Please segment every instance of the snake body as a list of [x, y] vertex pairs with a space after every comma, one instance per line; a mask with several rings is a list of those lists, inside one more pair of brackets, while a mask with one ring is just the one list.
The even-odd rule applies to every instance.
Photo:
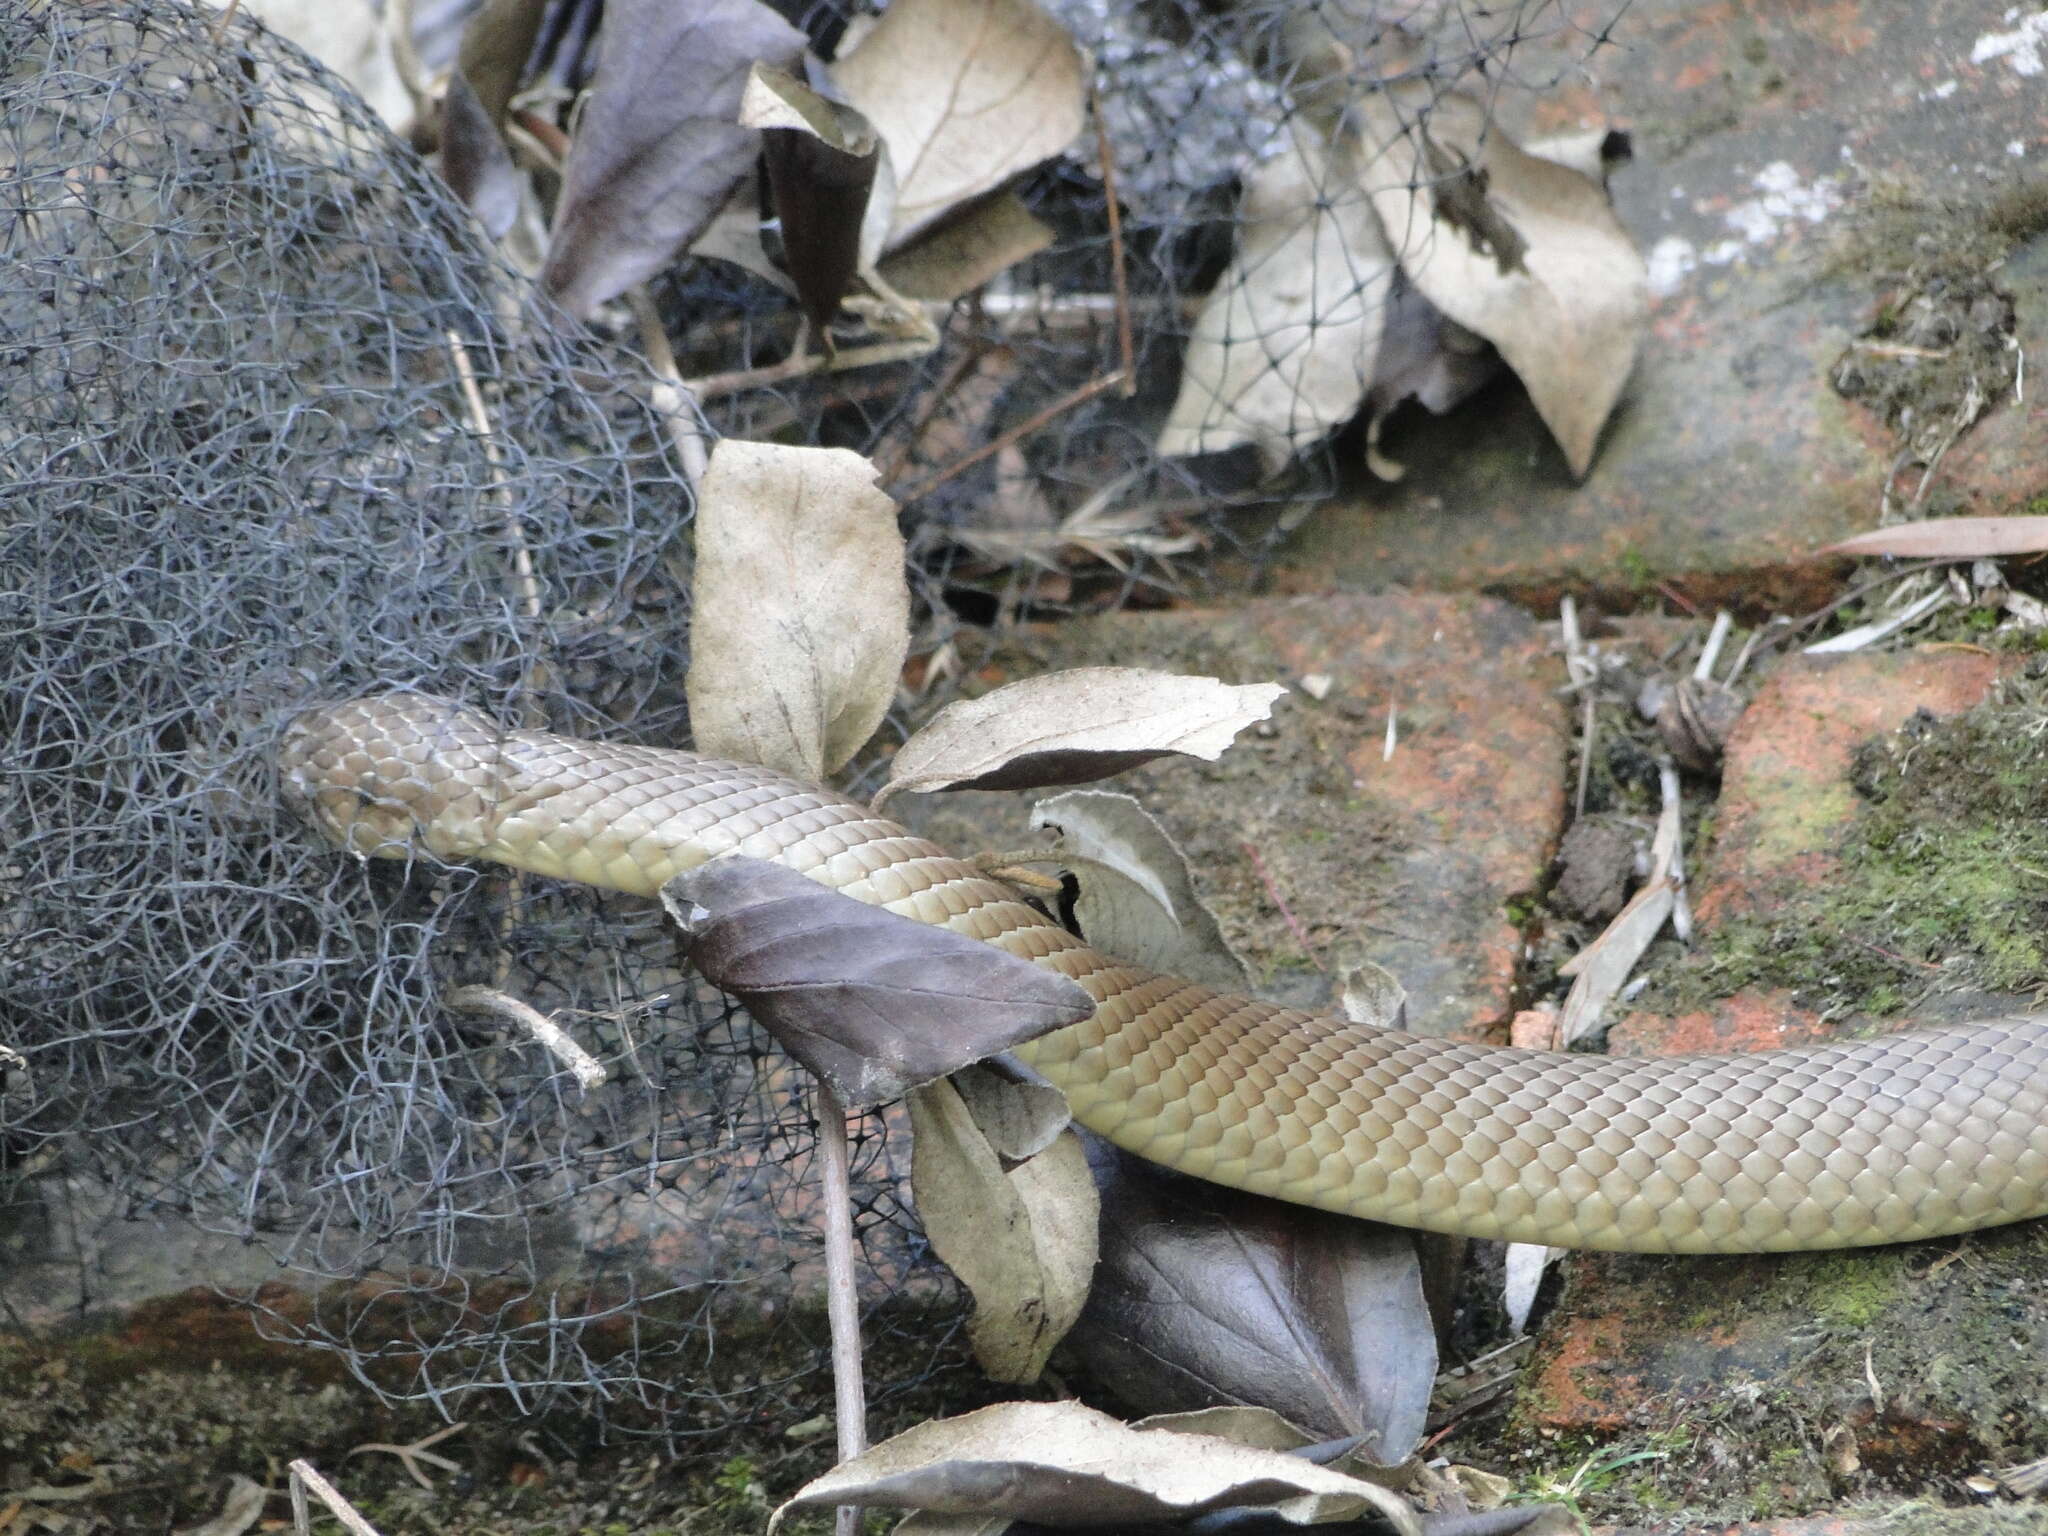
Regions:
[[2048, 1018], [2012, 1018], [1750, 1054], [1631, 1059], [1528, 1051], [1413, 1036], [1227, 994], [1104, 955], [975, 867], [833, 792], [761, 768], [684, 753], [501, 728], [471, 710], [422, 695], [393, 693], [315, 710], [292, 722], [283, 747], [283, 782], [331, 839], [363, 856], [477, 859], [650, 897], [672, 876], [728, 852], [776, 861], [863, 902], [985, 941], [1071, 978], [1097, 1003], [1093, 1017], [1028, 1044], [1018, 1054], [1066, 1093], [1076, 1119], [1135, 1154], [1207, 1180], [1309, 1206], [1437, 1232], [1565, 1246], [1653, 1252], [1746, 1252], [1843, 1247], [1925, 1238], [2048, 1214]]

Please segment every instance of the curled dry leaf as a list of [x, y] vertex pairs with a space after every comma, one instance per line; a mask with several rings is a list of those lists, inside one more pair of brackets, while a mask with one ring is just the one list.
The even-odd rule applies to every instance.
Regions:
[[1994, 517], [1953, 517], [1910, 522], [1871, 531], [1826, 547], [1821, 553], [1855, 556], [1888, 556], [1906, 558], [1966, 559], [1989, 558], [2048, 551], [2048, 516], [2017, 516]]
[[1379, 1514], [1402, 1536], [1420, 1536], [1420, 1523], [1403, 1501], [1366, 1481], [1286, 1454], [1170, 1430], [1141, 1430], [1072, 1402], [999, 1404], [964, 1416], [919, 1425], [816, 1478], [773, 1514], [770, 1535], [793, 1510], [850, 1503], [927, 1510], [942, 1514], [997, 1515], [1051, 1525], [1123, 1526], [1188, 1517], [1235, 1506], [1271, 1506], [1291, 1524], [1307, 1524]]
[[1012, 191], [983, 199], [880, 262], [879, 275], [892, 290], [906, 298], [943, 305], [977, 289], [1000, 272], [1049, 246], [1055, 238], [1053, 229], [1037, 218]]
[[893, 250], [964, 202], [994, 190], [1011, 177], [1063, 151], [1083, 130], [1086, 83], [1085, 60], [1064, 29], [1029, 0], [895, 0], [872, 28], [830, 67], [832, 80], [875, 127], [887, 145], [897, 186], [886, 248]]
[[1356, 414], [1372, 382], [1395, 260], [1348, 149], [1337, 152], [1307, 118], [1293, 120], [1278, 154], [1254, 170], [1245, 187], [1233, 260], [1203, 303], [1186, 351], [1178, 395], [1157, 444], [1164, 455], [1212, 453], [1249, 443], [1257, 447], [1270, 473]]
[[711, 983], [738, 998], [792, 1056], [826, 1080], [849, 1110], [873, 1107], [982, 1058], [1090, 1016], [1095, 1006], [1084, 991], [1065, 978], [978, 941], [861, 903], [779, 864], [728, 854], [677, 877], [663, 887], [662, 902], [683, 931], [686, 953]]
[[822, 335], [835, 315], [860, 263], [862, 226], [878, 163], [878, 141], [872, 127], [852, 108], [828, 100], [791, 75], [770, 65], [756, 64], [741, 102], [740, 123], [763, 132], [763, 156], [782, 229], [785, 258], [807, 316]]
[[1018, 1160], [1002, 1152], [999, 1143], [1036, 1140], [1018, 1135], [1020, 1122], [1044, 1122], [1043, 1085], [1000, 1081], [969, 1068], [974, 1104], [991, 1110], [994, 1138], [951, 1080], [934, 1082], [911, 1091], [908, 1102], [914, 1138], [911, 1183], [914, 1202], [934, 1250], [976, 1298], [968, 1332], [977, 1360], [994, 1381], [1033, 1382], [1081, 1312], [1096, 1261], [1099, 1203], [1086, 1155], [1074, 1133], [1058, 1129], [1038, 1148]]
[[1288, 691], [1280, 684], [1229, 685], [1212, 678], [1175, 675], [1134, 668], [1097, 667], [1068, 670], [1008, 684], [977, 699], [952, 703], [905, 743], [892, 762], [890, 780], [876, 797], [876, 808], [901, 791], [1039, 788], [1101, 779], [1162, 756], [1177, 754], [1215, 760], [1243, 728], [1268, 717], [1273, 703]]
[[567, 311], [580, 317], [661, 269], [700, 237], [753, 162], [760, 138], [736, 120], [749, 71], [757, 61], [790, 68], [801, 56], [805, 37], [759, 0], [607, 0], [596, 73], [570, 148], [542, 281]]
[[1351, 945], [1341, 947], [1335, 970], [1336, 995], [1340, 1011], [1352, 1022], [1390, 1030], [1405, 1030], [1407, 994], [1403, 985], [1391, 971], [1361, 954], [1349, 953]]
[[685, 687], [697, 750], [756, 762], [815, 782], [843, 764], [868, 739], [891, 705], [908, 643], [909, 597], [895, 502], [876, 486], [873, 465], [852, 451], [783, 446], [726, 439], [714, 446], [699, 492], [692, 616], [692, 653]]
[[1648, 320], [1647, 268], [1614, 214], [1602, 184], [1578, 171], [1520, 150], [1489, 118], [1481, 103], [1461, 93], [1437, 94], [1428, 82], [1367, 93], [1354, 103], [1367, 189], [1404, 272], [1420, 292], [1452, 320], [1492, 342], [1521, 380], [1577, 477], [1586, 474], [1600, 432], [1633, 367]]
[[1221, 1188], [1149, 1165], [1092, 1136], [1085, 1139], [1102, 1195], [1101, 1255], [1088, 1304], [1071, 1337], [1131, 1407], [1147, 1412], [1184, 1411], [1223, 1403], [1268, 1408], [1319, 1436], [1365, 1436], [1363, 1449], [1382, 1464], [1402, 1461], [1421, 1437], [1436, 1369], [1435, 1336], [1411, 1233]]
[[495, 240], [503, 238], [517, 219], [526, 180], [513, 161], [500, 126], [533, 49], [545, 10], [545, 0], [487, 0], [464, 26], [456, 60], [442, 104], [441, 166], [444, 179]]
[[1230, 949], [1214, 917], [1197, 894], [1184, 854], [1157, 820], [1132, 796], [1084, 789], [1039, 802], [1032, 810], [1031, 825], [1052, 832], [1054, 857], [1075, 878], [1074, 925], [1096, 948], [1155, 970], [1228, 991], [1248, 991], [1250, 981], [1241, 961]]

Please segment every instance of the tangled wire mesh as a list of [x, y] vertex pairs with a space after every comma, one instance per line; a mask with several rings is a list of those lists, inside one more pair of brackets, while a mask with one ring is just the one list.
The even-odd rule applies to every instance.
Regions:
[[[811, 1137], [803, 1091], [752, 1023], [687, 978], [651, 905], [574, 886], [421, 862], [357, 867], [289, 821], [274, 790], [280, 727], [305, 705], [401, 685], [457, 696], [512, 723], [657, 744], [683, 743], [691, 495], [644, 374], [614, 343], [623, 319], [572, 329], [491, 251], [430, 170], [338, 81], [259, 25], [157, 0], [0, 7], [0, 751], [0, 1044], [20, 1057], [0, 1099], [0, 1302], [29, 1321], [92, 1307], [139, 1248], [171, 1253], [167, 1231], [218, 1234], [161, 1279], [238, 1286], [276, 1331], [339, 1353], [382, 1390], [404, 1396], [502, 1388], [525, 1411], [566, 1399], [675, 1438], [778, 1412], [813, 1390], [823, 1326], [790, 1303], [812, 1286]], [[906, 492], [937, 645], [953, 620], [1042, 602], [1062, 548], [1110, 552], [1104, 602], [1174, 585], [1199, 542], [1240, 537], [1207, 512], [1215, 488], [1154, 451], [1191, 305], [1229, 254], [1237, 175], [1269, 150], [1292, 107], [1256, 61], [1275, 12], [1064, 0], [1058, 13], [1089, 50], [1121, 200], [1137, 390], [1097, 393], [1028, 433], [1015, 430], [1115, 363], [1117, 279], [1101, 170], [1087, 153], [1042, 168], [1023, 190], [1058, 238], [989, 291], [955, 305], [937, 351], [913, 363], [707, 398], [719, 431], [858, 447]], [[796, 306], [768, 285], [697, 260], [668, 272], [657, 294], [679, 357], [697, 371], [772, 366], [794, 346]], [[925, 1261], [879, 1121], [855, 1152], [871, 1298], [918, 1298], [936, 1359], [953, 1293]], [[1421, 69], [1445, 85], [1527, 54], [1570, 61], [1607, 34], [1561, 0], [1525, 0], [1496, 16], [1445, 8]], [[553, 1014], [607, 1065], [609, 1083], [587, 1094], [529, 1039], [444, 1001], [466, 984], [494, 986]], [[760, 1348], [716, 1351], [719, 1330], [745, 1326]], [[845, 20], [827, 7], [805, 18], [818, 37]]]

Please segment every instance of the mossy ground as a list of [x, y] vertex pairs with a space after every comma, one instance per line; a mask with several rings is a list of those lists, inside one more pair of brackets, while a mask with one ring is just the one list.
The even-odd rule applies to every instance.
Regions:
[[1697, 953], [1667, 952], [1639, 1006], [1662, 1015], [1684, 1013], [1745, 990], [1782, 990], [1823, 1017], [1889, 1018], [1940, 990], [2032, 995], [2048, 988], [2048, 664], [2032, 662], [1991, 701], [1947, 722], [1915, 721], [1896, 734], [1864, 745], [1852, 782], [1862, 806], [1840, 844], [1838, 871], [1822, 885], [1790, 893], [1762, 915], [1738, 916], [1717, 926]]
[[[1966, 1479], [2038, 1458], [2048, 1444], [2048, 1232], [2035, 1223], [1936, 1244], [1848, 1253], [1696, 1260], [1585, 1256], [1576, 1277], [1583, 1291], [1621, 1306], [1604, 1320], [1634, 1351], [1625, 1359], [1592, 1355], [1566, 1373], [1570, 1389], [1613, 1411], [1619, 1427], [1609, 1435], [1556, 1434], [1542, 1427], [1557, 1405], [1544, 1396], [1561, 1379], [1554, 1369], [1528, 1375], [1509, 1429], [1516, 1449], [1499, 1469], [1533, 1492], [1579, 1483], [1571, 1498], [1592, 1519], [1632, 1523], [1684, 1508], [1692, 1518], [1761, 1518], [1805, 1514], [1871, 1498], [1953, 1505], [1973, 1502]], [[1452, 1440], [1444, 1447], [1454, 1458], [1484, 1463], [1484, 1448]], [[1583, 1335], [1569, 1310], [1552, 1330], [1553, 1341]]]
[[[632, 1429], [629, 1406], [615, 1405], [614, 1429], [600, 1435], [594, 1419], [570, 1412], [521, 1419], [494, 1393], [452, 1405], [467, 1427], [430, 1448], [460, 1469], [425, 1468], [434, 1486], [421, 1488], [387, 1447], [415, 1443], [448, 1424], [426, 1403], [388, 1406], [324, 1355], [263, 1342], [226, 1303], [196, 1294], [153, 1304], [115, 1326], [43, 1340], [0, 1335], [0, 1511], [28, 1490], [104, 1483], [106, 1492], [49, 1503], [79, 1533], [163, 1530], [218, 1514], [230, 1476], [240, 1474], [275, 1492], [266, 1516], [285, 1516], [286, 1464], [297, 1457], [312, 1461], [384, 1536], [716, 1536], [762, 1530], [770, 1508], [834, 1461], [830, 1377], [796, 1330], [780, 1326], [757, 1340], [730, 1333], [721, 1344], [766, 1374], [798, 1380], [768, 1408], [738, 1400], [722, 1405], [719, 1431], [665, 1445]], [[873, 1404], [870, 1433], [878, 1439], [926, 1418], [971, 1410], [996, 1396], [955, 1344], [931, 1348], [949, 1335], [949, 1318], [916, 1310], [872, 1325], [868, 1368], [876, 1382], [900, 1384]], [[791, 1518], [791, 1536], [813, 1536], [831, 1528], [830, 1511]], [[885, 1530], [894, 1521], [876, 1513], [869, 1529]], [[340, 1531], [333, 1521], [315, 1519], [315, 1532]]]

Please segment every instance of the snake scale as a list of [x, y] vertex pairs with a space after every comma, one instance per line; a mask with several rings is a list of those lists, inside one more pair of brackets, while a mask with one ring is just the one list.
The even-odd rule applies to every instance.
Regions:
[[1427, 1230], [1552, 1245], [1655, 1252], [1743, 1252], [1841, 1247], [1924, 1238], [2048, 1214], [2048, 1018], [2013, 1018], [1741, 1055], [1627, 1059], [1527, 1051], [1414, 1036], [1229, 995], [1106, 956], [970, 864], [835, 793], [761, 768], [671, 751], [506, 729], [463, 707], [419, 694], [389, 694], [311, 711], [288, 726], [282, 758], [284, 784], [331, 840], [364, 856], [478, 859], [651, 897], [672, 876], [729, 851], [779, 862], [851, 897], [985, 941], [1072, 978], [1098, 1005], [1092, 1018], [1029, 1043], [1018, 1054], [1068, 1095], [1076, 1119], [1138, 1155], [1207, 1180], [1304, 1205]]

